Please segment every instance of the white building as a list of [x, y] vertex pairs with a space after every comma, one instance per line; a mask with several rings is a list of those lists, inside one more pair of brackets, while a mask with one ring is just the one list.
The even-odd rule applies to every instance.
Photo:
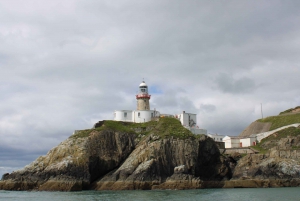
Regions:
[[240, 148], [244, 147], [255, 146], [256, 144], [256, 137], [255, 135], [251, 135], [251, 136], [244, 138], [243, 138], [236, 136], [225, 136], [223, 139], [224, 144], [225, 142], [225, 148]]
[[137, 109], [135, 110], [115, 110], [114, 115], [114, 120], [117, 121], [133, 122], [137, 123], [141, 123], [150, 121], [154, 118], [162, 116], [163, 117], [174, 117], [178, 119], [184, 127], [185, 127], [195, 134], [207, 134], [207, 130], [203, 129], [201, 129], [196, 125], [197, 119], [197, 114], [187, 113], [184, 111], [180, 114], [173, 116], [175, 115], [164, 114], [160, 115], [159, 111], [154, 110], [150, 110], [150, 103], [149, 101], [151, 97], [152, 96], [148, 94], [148, 87], [144, 81], [139, 85], [139, 91], [137, 95], [136, 94], [137, 104]]
[[255, 146], [256, 144], [256, 135], [250, 135], [249, 137], [245, 138], [241, 138], [240, 141], [240, 146], [243, 147]]
[[184, 111], [180, 114], [175, 115], [175, 118], [177, 118], [185, 128], [189, 129], [193, 134], [207, 134], [207, 130], [199, 128], [196, 123], [197, 121], [197, 114], [187, 113]]
[[137, 102], [137, 110], [115, 110], [114, 115], [114, 120], [117, 121], [133, 122], [137, 123], [141, 123], [150, 121], [155, 117], [159, 117], [160, 113], [158, 111], [154, 110], [150, 110], [150, 105], [149, 101], [151, 97], [152, 96], [148, 94], [148, 87], [144, 81], [139, 85], [139, 92], [136, 96]]
[[237, 148], [241, 147], [240, 142], [240, 138], [236, 136], [226, 136], [223, 139], [224, 144], [225, 142], [225, 148]]
[[215, 140], [213, 141], [222, 142], [223, 142], [223, 138], [226, 137], [224, 135], [212, 134], [206, 134], [213, 139]]

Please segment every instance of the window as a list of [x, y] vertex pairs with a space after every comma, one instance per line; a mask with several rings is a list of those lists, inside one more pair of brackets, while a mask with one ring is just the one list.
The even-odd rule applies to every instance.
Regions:
[[140, 112], [138, 112], [138, 117], [140, 117]]
[[141, 89], [142, 92], [145, 92], [145, 89]]
[[124, 116], [126, 119], [127, 116], [127, 112], [124, 112]]
[[153, 113], [151, 113], [151, 117], [153, 118]]

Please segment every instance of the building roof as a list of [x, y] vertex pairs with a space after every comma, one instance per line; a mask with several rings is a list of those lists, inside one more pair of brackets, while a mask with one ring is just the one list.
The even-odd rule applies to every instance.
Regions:
[[147, 86], [147, 85], [144, 81], [138, 86]]
[[242, 137], [236, 136], [226, 136], [224, 137], [228, 137], [232, 139], [244, 139]]

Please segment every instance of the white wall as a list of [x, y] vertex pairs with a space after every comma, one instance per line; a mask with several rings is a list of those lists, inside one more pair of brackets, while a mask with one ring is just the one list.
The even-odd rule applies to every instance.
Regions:
[[231, 139], [232, 148], [236, 148], [240, 147], [240, 139], [233, 139], [235, 138]]
[[245, 139], [240, 139], [241, 144], [242, 142], [242, 147], [246, 147], [250, 146], [250, 138], [243, 138]]
[[114, 113], [114, 120], [117, 121], [121, 121], [132, 122], [132, 112], [134, 111], [130, 110], [116, 110]]
[[223, 142], [225, 142], [225, 148], [236, 148], [240, 147], [240, 139], [236, 138], [231, 138], [230, 136], [226, 136], [223, 138]]
[[229, 136], [225, 136], [223, 139], [223, 141], [225, 144], [225, 148], [232, 148], [231, 142], [231, 138]]
[[246, 147], [253, 146], [253, 142], [256, 142], [256, 138], [253, 137], [249, 138], [251, 137], [248, 138], [240, 139], [241, 144], [242, 142], [242, 147]]
[[140, 123], [151, 121], [152, 118], [155, 117], [155, 111], [153, 110], [136, 110], [138, 111], [133, 111], [133, 122]]
[[213, 141], [222, 142], [223, 142], [223, 138], [226, 136], [214, 134], [206, 134], [213, 139], [215, 140]]
[[191, 126], [189, 125], [190, 123], [189, 121], [193, 120], [192, 121], [196, 124], [193, 126], [196, 126], [197, 122], [197, 118], [196, 114], [187, 113], [183, 112], [182, 114], [178, 114], [177, 117], [180, 121], [182, 125], [187, 126]]

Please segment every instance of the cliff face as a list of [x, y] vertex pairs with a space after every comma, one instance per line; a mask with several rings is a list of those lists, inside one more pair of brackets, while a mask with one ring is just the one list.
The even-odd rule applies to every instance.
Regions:
[[[212, 139], [203, 136], [199, 139], [187, 139], [183, 140], [170, 138], [166, 139], [157, 139], [157, 136], [150, 135], [150, 136], [140, 142], [137, 147], [124, 162], [119, 168], [104, 176], [92, 185], [92, 189], [103, 190], [111, 189], [115, 190], [132, 189], [171, 189], [175, 188], [179, 189], [186, 188], [200, 188], [201, 184], [200, 180], [220, 180], [226, 177], [230, 177], [230, 171], [226, 162], [221, 160], [219, 151]], [[185, 185], [180, 187], [181, 180], [186, 181]]]
[[[0, 182], [0, 189], [9, 190], [51, 190], [70, 191], [86, 189], [157, 189], [174, 188], [178, 189], [191, 188], [201, 188], [203, 181], [216, 181], [230, 179], [231, 173], [228, 161], [220, 155], [219, 151], [213, 140], [204, 136], [196, 137], [187, 130], [183, 128], [177, 120], [173, 119], [164, 119], [159, 122], [146, 124], [125, 124], [113, 122], [100, 123], [93, 129], [78, 132], [48, 152], [47, 155], [39, 157], [33, 162], [21, 170], [9, 174], [5, 174]], [[186, 185], [182, 185], [185, 181]]]
[[98, 122], [93, 129], [78, 131], [56, 147], [49, 151], [46, 156], [41, 156], [21, 170], [3, 176], [0, 182], [0, 190], [47, 190], [74, 191], [87, 189], [104, 190], [149, 189], [188, 189], [224, 187], [265, 187], [300, 186], [300, 128], [290, 128], [278, 132], [262, 140], [258, 145], [266, 154], [249, 154], [243, 157], [239, 153], [228, 156], [221, 155], [218, 148], [212, 139], [204, 135], [195, 135], [180, 125], [176, 119], [166, 118], [158, 121], [138, 124], [108, 121]]
[[87, 188], [92, 181], [114, 169], [119, 166], [135, 147], [135, 135], [126, 133], [110, 131], [106, 130], [102, 131], [97, 131], [95, 130], [90, 133], [88, 137], [71, 137], [60, 144], [48, 152], [47, 155], [39, 157], [35, 161], [28, 165], [23, 169], [9, 174], [3, 175], [3, 180], [0, 184], [0, 189], [11, 190], [28, 190], [32, 189], [45, 190], [64, 190], [68, 191], [73, 190], [81, 190]]
[[244, 187], [269, 187], [292, 186], [300, 186], [300, 128], [288, 128], [272, 135], [267, 138], [263, 139], [261, 143], [257, 145], [265, 150], [265, 154], [250, 154], [243, 157], [239, 160], [234, 170], [232, 181], [227, 182], [227, 187], [237, 186]]

